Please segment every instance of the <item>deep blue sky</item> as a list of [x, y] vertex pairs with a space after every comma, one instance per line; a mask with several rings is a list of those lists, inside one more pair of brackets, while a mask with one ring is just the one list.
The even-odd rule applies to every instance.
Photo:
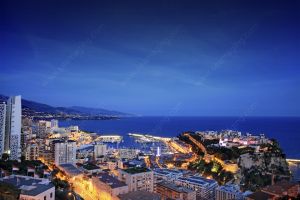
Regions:
[[106, 2], [52, 1], [48, 3], [44, 1], [0, 1], [0, 93], [7, 95], [21, 94], [24, 98], [57, 106], [70, 106], [74, 105], [103, 108], [144, 115], [186, 115], [285, 116], [300, 116], [300, 110], [300, 2], [294, 1], [176, 1], [148, 1]]

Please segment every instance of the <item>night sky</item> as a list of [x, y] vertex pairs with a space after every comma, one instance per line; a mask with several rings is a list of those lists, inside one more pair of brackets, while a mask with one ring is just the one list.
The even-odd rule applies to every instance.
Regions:
[[244, 116], [300, 116], [300, 1], [169, 1], [112, 1], [108, 2], [75, 1], [0, 1], [0, 95], [21, 95], [27, 99], [55, 106], [80, 106], [104, 108], [142, 115]]

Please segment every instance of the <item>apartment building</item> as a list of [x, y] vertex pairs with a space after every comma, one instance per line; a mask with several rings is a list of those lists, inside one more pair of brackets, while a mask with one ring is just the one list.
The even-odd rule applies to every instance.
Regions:
[[53, 140], [54, 146], [54, 161], [55, 165], [65, 164], [69, 163], [70, 164], [75, 164], [76, 162], [76, 151], [77, 147], [76, 146], [76, 142], [72, 140], [55, 140], [54, 142]]
[[245, 197], [243, 197], [243, 193], [240, 190], [240, 189], [238, 185], [231, 184], [227, 184], [227, 185], [220, 186], [216, 188], [216, 200], [241, 200]]
[[196, 194], [197, 198], [209, 200], [211, 200], [215, 199], [215, 189], [217, 188], [218, 184], [215, 180], [209, 179], [199, 176], [193, 176], [189, 177], [179, 177], [179, 178], [175, 180], [175, 184], [180, 185], [182, 186], [190, 189], [196, 191]]
[[118, 178], [108, 174], [109, 173], [101, 173], [97, 175], [92, 177], [93, 186], [94, 186], [98, 196], [109, 196], [113, 198], [114, 198], [121, 194], [125, 194], [128, 193], [128, 185], [127, 185], [123, 182], [119, 180], [118, 179]]
[[176, 185], [176, 184], [165, 181], [160, 181], [162, 182], [157, 183], [156, 188], [156, 193], [158, 193], [161, 197], [162, 200], [172, 199], [181, 200], [196, 200], [196, 191], [180, 186]]
[[124, 182], [128, 185], [129, 191], [138, 191], [145, 190], [143, 191], [153, 192], [153, 171], [150, 170], [146, 168], [140, 167], [134, 167], [130, 168], [124, 169], [119, 169], [119, 180], [120, 180]]

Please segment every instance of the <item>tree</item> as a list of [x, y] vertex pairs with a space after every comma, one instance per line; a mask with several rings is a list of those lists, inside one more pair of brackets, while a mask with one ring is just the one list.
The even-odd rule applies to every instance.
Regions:
[[59, 179], [60, 178], [56, 178], [52, 180], [52, 182], [56, 188], [65, 189], [69, 189], [70, 187], [70, 185], [67, 181]]
[[2, 154], [2, 159], [5, 161], [9, 159], [9, 154], [5, 153]]
[[24, 162], [25, 160], [25, 156], [23, 154], [21, 157], [21, 162]]

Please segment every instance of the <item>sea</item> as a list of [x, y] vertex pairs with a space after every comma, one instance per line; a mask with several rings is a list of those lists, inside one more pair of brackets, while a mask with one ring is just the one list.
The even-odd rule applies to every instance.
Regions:
[[254, 135], [264, 134], [269, 138], [273, 138], [277, 140], [288, 158], [300, 159], [300, 117], [179, 117], [157, 116], [155, 117], [128, 117], [115, 120], [71, 120], [59, 121], [59, 126], [66, 127], [64, 126], [77, 125], [82, 130], [93, 132], [105, 135], [110, 135], [110, 134], [123, 136], [124, 140], [120, 145], [133, 147], [135, 145], [132, 139], [128, 137], [127, 133], [139, 133], [167, 137], [175, 137], [185, 131], [206, 131], [210, 130], [214, 131], [227, 130], [227, 129], [239, 131], [243, 133], [250, 133]]

